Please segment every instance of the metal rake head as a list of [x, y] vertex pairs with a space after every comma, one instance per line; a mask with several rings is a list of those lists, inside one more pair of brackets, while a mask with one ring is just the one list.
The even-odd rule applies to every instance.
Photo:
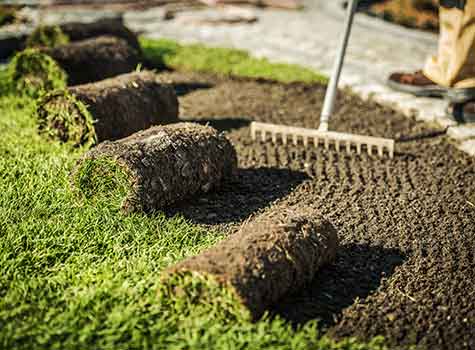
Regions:
[[312, 129], [265, 123], [256, 122], [252, 122], [250, 126], [252, 139], [256, 140], [259, 134], [263, 142], [267, 141], [270, 136], [272, 142], [286, 145], [289, 141], [296, 145], [302, 144], [306, 147], [312, 145], [315, 147], [322, 145], [327, 149], [333, 148], [337, 151], [345, 150], [348, 154], [355, 150], [357, 154], [365, 152], [372, 156], [375, 153], [382, 158], [385, 154], [390, 158], [394, 158], [394, 140], [390, 139], [344, 133], [329, 131], [320, 131], [316, 129]]

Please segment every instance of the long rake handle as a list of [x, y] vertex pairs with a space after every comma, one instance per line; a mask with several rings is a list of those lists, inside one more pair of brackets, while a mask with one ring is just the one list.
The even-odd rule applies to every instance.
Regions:
[[347, 9], [347, 13], [345, 27], [345, 31], [339, 48], [338, 55], [334, 65], [331, 77], [325, 96], [323, 108], [321, 113], [319, 131], [327, 131], [330, 117], [333, 114], [339, 81], [343, 65], [347, 47], [356, 10], [358, 0], [350, 0]]

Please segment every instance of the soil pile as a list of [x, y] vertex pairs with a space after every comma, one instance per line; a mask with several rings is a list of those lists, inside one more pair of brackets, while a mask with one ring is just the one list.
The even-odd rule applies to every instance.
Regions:
[[[291, 291], [299, 290], [313, 279], [319, 268], [335, 259], [338, 242], [336, 230], [329, 222], [312, 214], [303, 215], [302, 212], [287, 209], [282, 212], [276, 212], [244, 224], [239, 231], [209, 250], [188, 259], [164, 271], [164, 283], [170, 298], [187, 299], [189, 303], [216, 304], [217, 308], [227, 307], [242, 308], [247, 311], [229, 311], [230, 314], [249, 314], [252, 319], [258, 319], [266, 309]], [[224, 305], [220, 304], [221, 299], [209, 293], [216, 293], [205, 286], [208, 281], [213, 281], [235, 298], [233, 302]]]
[[[236, 147], [240, 167], [243, 172], [233, 185], [176, 207], [169, 214], [179, 212], [190, 220], [210, 225], [234, 225], [243, 220], [242, 213], [260, 209], [281, 211], [294, 206], [313, 208], [335, 225], [341, 242], [335, 262], [320, 271], [312, 285], [289, 296], [273, 310], [296, 324], [318, 318], [336, 336], [357, 336], [365, 340], [381, 334], [391, 346], [408, 347], [415, 344], [432, 349], [474, 349], [475, 313], [473, 306], [475, 290], [475, 159], [457, 150], [440, 128], [421, 123], [371, 102], [365, 102], [351, 94], [340, 92], [335, 115], [331, 125], [333, 129], [361, 134], [396, 138], [396, 154], [393, 160], [291, 146], [278, 146], [251, 142], [248, 124], [242, 118], [316, 128], [325, 90], [322, 85], [284, 84], [246, 79], [226, 79], [207, 75], [171, 73], [168, 78], [178, 86], [191, 85], [208, 85], [206, 89], [191, 91], [179, 98], [181, 113], [195, 120], [229, 130], [228, 136]], [[295, 181], [303, 170], [308, 176]]]
[[211, 127], [190, 123], [178, 123], [165, 126], [157, 126], [134, 134], [126, 138], [113, 142], [106, 141], [85, 154], [73, 171], [72, 180], [84, 197], [90, 200], [104, 200], [114, 207], [120, 208], [126, 213], [137, 211], [151, 212], [200, 192], [207, 192], [219, 186], [223, 181], [234, 174], [237, 160], [235, 151], [228, 139]]
[[173, 87], [160, 81], [157, 75], [149, 71], [144, 71], [125, 74], [90, 84], [80, 85], [48, 94], [38, 102], [37, 111], [39, 130], [50, 137], [65, 142], [69, 142], [75, 145], [92, 144], [106, 140], [115, 140], [128, 136], [137, 131], [146, 129], [152, 126], [178, 122], [178, 101]]

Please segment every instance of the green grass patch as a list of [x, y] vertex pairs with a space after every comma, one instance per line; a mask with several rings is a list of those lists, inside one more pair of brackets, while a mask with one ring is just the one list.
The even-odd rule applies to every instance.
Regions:
[[260, 59], [251, 57], [246, 51], [233, 49], [221, 48], [210, 48], [199, 44], [187, 45], [180, 45], [174, 41], [165, 39], [156, 40], [141, 37], [140, 41], [145, 57], [151, 62], [158, 67], [170, 67], [176, 69], [214, 73], [224, 75], [231, 75], [256, 78], [263, 78], [287, 83], [296, 81], [312, 83], [312, 82], [327, 83], [327, 78], [309, 69], [297, 65], [281, 63], [273, 63], [264, 58]]
[[30, 35], [27, 39], [26, 46], [31, 48], [38, 47], [54, 47], [62, 45], [69, 43], [69, 37], [65, 34], [63, 32], [59, 26], [38, 26]]
[[79, 167], [75, 169], [72, 178], [75, 188], [77, 188], [80, 196], [87, 200], [97, 204], [104, 203], [112, 208], [120, 209], [128, 196], [133, 190], [133, 180], [131, 174], [123, 166], [119, 165], [117, 161], [109, 158], [101, 158], [97, 159], [86, 159], [82, 161]]
[[37, 111], [38, 127], [41, 134], [46, 135], [49, 139], [56, 140], [76, 146], [90, 146], [96, 143], [97, 139], [94, 127], [94, 120], [86, 105], [65, 89], [61, 89], [45, 94], [37, 100]]
[[67, 75], [51, 57], [34, 49], [26, 49], [13, 57], [6, 70], [6, 74], [3, 78], [5, 82], [4, 88], [13, 93], [33, 97], [38, 97], [48, 91], [65, 88], [67, 84]]
[[162, 278], [162, 282], [159, 293], [160, 302], [173, 310], [177, 313], [195, 315], [208, 315], [214, 318], [224, 320], [228, 323], [239, 322], [247, 322], [252, 320], [252, 315], [241, 303], [239, 297], [232, 286], [225, 286], [221, 285], [215, 280], [213, 276], [191, 271], [179, 271], [181, 272], [168, 273]]
[[[385, 348], [379, 338], [365, 344], [349, 339], [337, 343], [320, 333], [314, 321], [295, 330], [281, 318], [265, 318], [255, 323], [250, 322], [239, 313], [228, 313], [234, 301], [210, 284], [200, 285], [193, 281], [175, 281], [175, 287], [181, 285], [187, 296], [205, 288], [215, 301], [191, 305], [177, 293], [165, 294], [161, 276], [163, 269], [218, 242], [224, 235], [192, 224], [180, 216], [169, 218], [160, 213], [149, 215], [137, 213], [124, 216], [105, 201], [78, 201], [70, 182], [70, 173], [79, 157], [86, 151], [86, 147], [65, 147], [60, 141], [49, 141], [38, 134], [34, 100], [5, 93], [0, 100], [0, 349], [290, 349], [321, 349], [380, 350]], [[106, 174], [123, 180], [106, 181], [99, 187], [90, 189], [94, 192], [123, 187], [127, 176], [112, 164]], [[0, 71], [0, 81], [5, 77], [6, 71]], [[94, 175], [94, 165], [87, 171]]]

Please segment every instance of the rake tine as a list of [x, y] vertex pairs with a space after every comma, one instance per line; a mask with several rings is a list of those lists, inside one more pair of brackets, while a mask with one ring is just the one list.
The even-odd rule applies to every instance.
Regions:
[[295, 146], [299, 145], [298, 144], [298, 140], [297, 135], [293, 134], [295, 135], [292, 135], [292, 141]]
[[282, 133], [282, 141], [283, 145], [287, 145], [287, 139], [288, 135], [284, 133]]
[[251, 135], [253, 139], [257, 139], [259, 131], [261, 134], [261, 138], [263, 142], [269, 139], [269, 133], [273, 143], [280, 143], [281, 138], [284, 145], [292, 141], [295, 146], [302, 144], [307, 147], [313, 142], [315, 147], [320, 147], [321, 143], [328, 150], [335, 147], [336, 151], [342, 151], [342, 147], [349, 155], [355, 147], [356, 152], [359, 156], [364, 150], [369, 156], [376, 155], [383, 157], [386, 153], [390, 158], [394, 158], [394, 140], [383, 138], [327, 131], [322, 131], [315, 129], [311, 129], [270, 124], [265, 123], [253, 122], [251, 125]]

